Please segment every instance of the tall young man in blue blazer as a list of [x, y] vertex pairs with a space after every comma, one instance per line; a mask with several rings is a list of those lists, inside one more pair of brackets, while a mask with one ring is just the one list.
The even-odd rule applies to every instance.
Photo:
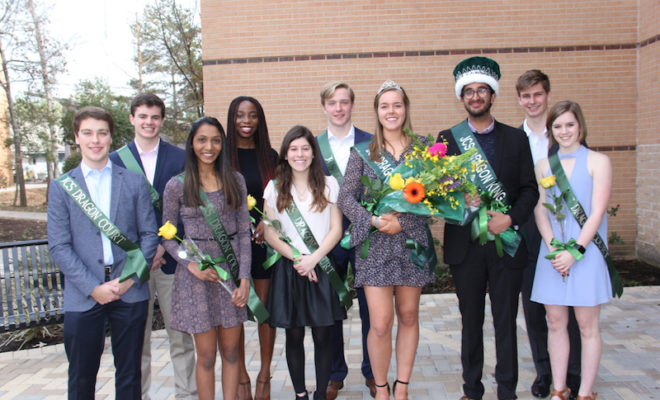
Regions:
[[[323, 111], [327, 117], [328, 127], [323, 133], [316, 137], [320, 147], [323, 158], [323, 167], [326, 175], [333, 175], [341, 186], [350, 154], [350, 149], [357, 143], [371, 140], [372, 135], [355, 127], [352, 123], [352, 111], [354, 104], [354, 93], [348, 84], [341, 82], [331, 82], [324, 86], [321, 92], [321, 103]], [[340, 389], [344, 386], [343, 382], [349, 371], [344, 357], [343, 325], [342, 321], [337, 321], [332, 330], [333, 362], [330, 379], [326, 394], [326, 399], [331, 400], [336, 398]], [[365, 380], [365, 384], [369, 387], [371, 396], [375, 397], [375, 384], [368, 354], [366, 340], [369, 329], [369, 315], [365, 296], [362, 288], [358, 288], [357, 292], [362, 326], [363, 359], [361, 369]], [[338, 244], [331, 253], [336, 263], [336, 268], [341, 277], [345, 280], [349, 263], [354, 266], [355, 250], [345, 250]], [[349, 222], [344, 216], [343, 221], [344, 231], [348, 228]]]
[[[159, 226], [167, 221], [162, 221], [162, 211], [158, 204], [158, 199], [162, 199], [164, 189], [170, 178], [182, 172], [185, 161], [185, 151], [161, 139], [160, 132], [164, 122], [166, 110], [164, 102], [153, 93], [144, 93], [135, 97], [131, 103], [129, 120], [134, 127], [135, 136], [134, 140], [121, 149], [110, 154], [110, 159], [116, 164], [143, 174], [158, 196], [152, 193], [155, 214]], [[151, 278], [149, 282], [150, 299], [142, 353], [142, 400], [150, 400], [149, 392], [151, 384], [151, 342], [152, 320], [154, 300], [157, 296], [170, 344], [170, 356], [174, 370], [175, 398], [180, 399], [197, 399], [195, 372], [194, 344], [191, 335], [170, 328], [171, 302], [171, 295], [176, 262], [159, 243], [151, 268]], [[182, 232], [182, 227], [179, 223], [179, 231]]]
[[[86, 106], [75, 114], [73, 124], [75, 139], [80, 148], [82, 159], [80, 165], [51, 185], [48, 198], [48, 239], [50, 256], [64, 274], [64, 335], [65, 349], [69, 363], [68, 378], [68, 399], [94, 399], [96, 377], [105, 342], [106, 321], [110, 327], [112, 350], [116, 367], [115, 388], [117, 399], [140, 399], [140, 361], [149, 295], [148, 284], [133, 274], [127, 279], [120, 282], [123, 270], [133, 267], [148, 276], [148, 267], [154, 256], [158, 242], [156, 221], [146, 182], [142, 176], [112, 164], [108, 158], [114, 127], [112, 116], [102, 108]], [[134, 248], [125, 246], [130, 243]]]
[[[449, 265], [455, 284], [462, 319], [461, 356], [464, 383], [462, 400], [481, 399], [484, 393], [484, 387], [481, 381], [484, 360], [483, 347], [483, 332], [485, 296], [488, 289], [495, 331], [496, 361], [495, 375], [498, 399], [514, 399], [518, 377], [516, 321], [523, 269], [527, 263], [527, 250], [525, 244], [519, 245], [515, 253], [498, 255], [494, 240], [483, 245], [471, 237], [470, 225], [463, 226], [444, 224], [444, 260]], [[487, 229], [490, 234], [497, 235], [510, 228], [516, 231], [530, 218], [539, 197], [528, 139], [522, 131], [496, 121], [491, 114], [491, 108], [499, 91], [500, 69], [496, 61], [485, 57], [471, 57], [460, 62], [454, 70], [456, 95], [467, 111], [467, 119], [448, 130], [441, 131], [438, 138], [448, 141], [448, 154], [459, 154], [472, 147], [480, 148], [480, 158], [488, 162], [479, 166], [473, 181], [499, 200], [510, 206], [507, 212], [488, 211]], [[466, 205], [480, 206], [480, 197], [466, 195]]]

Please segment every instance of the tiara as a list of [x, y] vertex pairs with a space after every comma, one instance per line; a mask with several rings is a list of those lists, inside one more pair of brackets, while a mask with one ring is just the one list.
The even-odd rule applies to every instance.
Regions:
[[377, 95], [378, 95], [387, 90], [391, 90], [392, 89], [400, 91], [402, 91], [401, 87], [395, 82], [389, 79], [388, 78], [381, 86], [377, 93]]

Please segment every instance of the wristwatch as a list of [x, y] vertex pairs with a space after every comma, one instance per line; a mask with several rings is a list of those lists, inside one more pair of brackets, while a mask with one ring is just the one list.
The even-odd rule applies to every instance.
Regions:
[[585, 254], [586, 250], [585, 247], [577, 243], [574, 246], [574, 248], [578, 250], [581, 254]]

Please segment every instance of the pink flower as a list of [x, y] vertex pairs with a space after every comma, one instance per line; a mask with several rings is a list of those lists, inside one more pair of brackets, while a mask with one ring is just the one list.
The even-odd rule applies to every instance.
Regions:
[[444, 157], [446, 155], [447, 151], [447, 147], [445, 143], [443, 142], [439, 142], [437, 143], [436, 143], [428, 149], [429, 154], [432, 156]]

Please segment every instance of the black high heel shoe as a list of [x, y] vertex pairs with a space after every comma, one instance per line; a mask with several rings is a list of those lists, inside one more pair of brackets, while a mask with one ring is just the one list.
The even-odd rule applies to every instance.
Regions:
[[388, 396], [389, 398], [390, 392], [391, 394], [390, 389], [389, 383], [386, 382], [384, 385], [381, 385], [375, 384], [375, 386], [377, 389], [380, 388], [387, 388]]
[[[398, 383], [406, 386], [410, 383], [408, 382], [401, 381], [397, 379], [397, 380], [394, 381], [392, 390], [395, 396], [396, 396], [396, 388]], [[406, 400], [408, 396], [407, 395], [407, 387], [406, 390]]]

